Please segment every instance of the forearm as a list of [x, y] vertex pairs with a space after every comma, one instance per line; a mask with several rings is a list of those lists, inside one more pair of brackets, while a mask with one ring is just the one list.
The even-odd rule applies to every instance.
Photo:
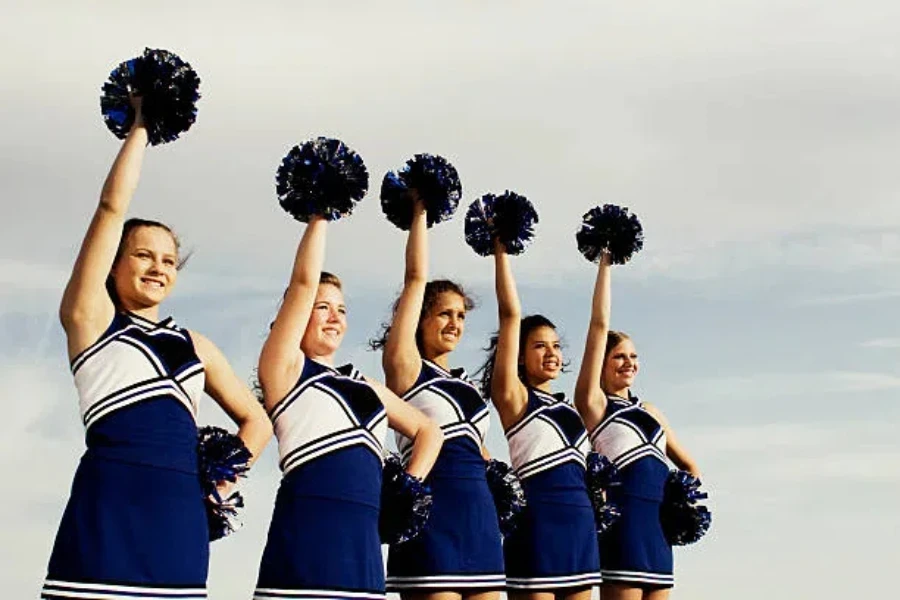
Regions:
[[432, 422], [419, 428], [416, 434], [410, 461], [407, 468], [409, 474], [423, 480], [431, 470], [439, 454], [443, 441], [443, 434], [440, 428]]
[[421, 202], [417, 201], [414, 205], [414, 212], [405, 250], [405, 267], [404, 282], [409, 283], [419, 281], [423, 281], [427, 278], [428, 260], [427, 214]]
[[521, 315], [521, 307], [509, 258], [505, 250], [497, 243], [495, 247], [495, 288], [498, 306], [498, 311], [501, 321], [508, 319], [519, 319]]
[[104, 183], [101, 194], [100, 210], [123, 216], [127, 211], [131, 199], [137, 187], [148, 140], [148, 134], [139, 111], [134, 124], [125, 141], [122, 145]]

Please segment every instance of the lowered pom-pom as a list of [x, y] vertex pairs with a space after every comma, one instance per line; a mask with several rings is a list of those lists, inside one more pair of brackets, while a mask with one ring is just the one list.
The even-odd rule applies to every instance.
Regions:
[[238, 492], [234, 492], [226, 498], [218, 501], [214, 498], [206, 497], [205, 505], [210, 541], [218, 540], [234, 532], [242, 526], [237, 516], [239, 508], [243, 508], [244, 504], [242, 495]]
[[488, 485], [492, 495], [498, 516], [501, 533], [504, 538], [514, 531], [519, 517], [526, 507], [526, 498], [520, 481], [511, 467], [499, 460], [491, 459], [486, 462], [486, 473]]
[[707, 507], [697, 503], [709, 497], [707, 493], [700, 491], [701, 481], [685, 471], [677, 470], [671, 472], [665, 486], [663, 502], [660, 511], [660, 517], [664, 534], [671, 545], [685, 545], [697, 542], [706, 534], [711, 525], [711, 514]]
[[284, 158], [276, 173], [276, 189], [279, 202], [282, 208], [300, 222], [308, 222], [313, 215], [318, 215], [330, 221], [336, 220], [351, 213], [356, 205], [365, 195], [368, 188], [368, 173], [361, 157], [339, 140], [330, 138], [319, 137], [292, 148]]
[[619, 518], [620, 512], [617, 506], [607, 500], [608, 491], [615, 486], [620, 485], [618, 468], [606, 456], [593, 451], [587, 454], [586, 475], [586, 483], [590, 500], [593, 507], [598, 533], [603, 533]]
[[381, 191], [381, 207], [390, 222], [402, 230], [409, 230], [412, 222], [414, 193], [422, 201], [426, 210], [428, 227], [451, 218], [457, 209], [461, 196], [461, 185], [456, 169], [443, 157], [427, 154], [417, 154], [398, 172], [388, 172], [383, 179]]
[[624, 264], [643, 248], [643, 229], [636, 215], [629, 213], [627, 208], [606, 204], [600, 207], [593, 208], [584, 215], [582, 224], [576, 235], [576, 239], [579, 251], [591, 262], [598, 262], [604, 250], [609, 252], [611, 264]]
[[221, 482], [226, 481], [234, 483], [248, 471], [251, 454], [239, 437], [221, 428], [207, 425], [199, 430], [198, 456], [199, 460], [199, 474], [203, 490], [204, 496], [216, 495], [216, 486]]
[[538, 220], [538, 215], [532, 204], [525, 197], [509, 191], [501, 195], [486, 194], [480, 199], [474, 201], [468, 208], [465, 220], [465, 240], [480, 256], [488, 256], [494, 253], [494, 238], [498, 239], [505, 247], [508, 254], [513, 255], [522, 253], [534, 237], [534, 227]]
[[414, 538], [420, 534], [430, 517], [433, 499], [429, 487], [417, 478], [407, 473], [399, 456], [391, 453], [385, 460], [381, 494], [381, 509], [379, 517], [379, 531], [382, 542], [386, 544], [399, 544]]
[[107, 126], [117, 138], [124, 139], [130, 131], [135, 119], [135, 112], [131, 103], [130, 95], [141, 97], [141, 109], [150, 145], [156, 145], [174, 141], [194, 124], [197, 112], [196, 103], [200, 97], [199, 90], [200, 79], [190, 65], [175, 54], [165, 50], [147, 48], [142, 55], [122, 63], [114, 69], [102, 87], [100, 102], [102, 115]]

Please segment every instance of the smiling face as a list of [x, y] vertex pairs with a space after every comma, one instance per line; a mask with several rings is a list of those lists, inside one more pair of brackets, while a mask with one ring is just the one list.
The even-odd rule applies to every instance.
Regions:
[[111, 270], [110, 275], [121, 308], [128, 310], [140, 310], [158, 305], [170, 294], [176, 282], [179, 258], [177, 243], [171, 232], [160, 226], [139, 226], [127, 232], [122, 244], [121, 251]]
[[623, 396], [627, 394], [627, 390], [632, 386], [639, 369], [638, 356], [632, 340], [625, 338], [610, 350], [605, 361], [601, 379], [602, 388], [608, 393]]
[[342, 290], [332, 283], [320, 283], [307, 327], [301, 342], [301, 349], [305, 355], [313, 358], [331, 356], [339, 348], [347, 327], [347, 311]]
[[561, 371], [563, 364], [560, 339], [554, 327], [543, 325], [530, 329], [520, 353], [519, 363], [528, 384], [537, 387], [550, 380], [556, 379]]
[[442, 292], [435, 300], [427, 314], [420, 320], [418, 332], [423, 355], [430, 359], [453, 351], [458, 344], [464, 331], [466, 312], [466, 305], [465, 298], [456, 292]]

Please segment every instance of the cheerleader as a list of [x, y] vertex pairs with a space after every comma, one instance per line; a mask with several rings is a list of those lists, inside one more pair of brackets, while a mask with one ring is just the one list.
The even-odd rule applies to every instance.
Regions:
[[594, 515], [585, 482], [585, 459], [589, 446], [585, 428], [578, 414], [562, 395], [551, 393], [551, 382], [558, 377], [564, 363], [558, 334], [552, 322], [540, 314], [523, 318], [506, 246], [495, 238], [493, 251], [496, 270], [496, 289], [499, 313], [499, 334], [492, 340], [490, 354], [484, 366], [483, 391], [490, 396], [497, 409], [507, 437], [511, 459], [525, 491], [527, 505], [516, 530], [504, 542], [507, 589], [511, 598], [586, 600], [590, 597], [590, 588], [600, 582], [599, 561]]
[[381, 384], [363, 377], [350, 366], [334, 367], [334, 357], [347, 327], [347, 311], [339, 278], [323, 271], [327, 221], [319, 216], [311, 216], [299, 244], [290, 282], [260, 357], [258, 371], [265, 402], [279, 442], [280, 466], [283, 474], [262, 559], [255, 599], [322, 598], [382, 599], [386, 596], [379, 527], [383, 440], [389, 426], [412, 441], [407, 472], [420, 480], [428, 474], [440, 451], [442, 439], [441, 429], [423, 414], [400, 399]]
[[[392, 321], [383, 338], [374, 342], [372, 347], [383, 348], [383, 363], [388, 387], [439, 424], [446, 440], [427, 481], [433, 492], [432, 514], [423, 531], [415, 539], [391, 546], [387, 566], [387, 590], [400, 592], [403, 598], [467, 598], [483, 600], [496, 600], [505, 583], [501, 537], [497, 514], [486, 477], [484, 442], [489, 422], [489, 407], [474, 384], [469, 381], [463, 369], [451, 369], [449, 361], [463, 334], [466, 314], [473, 304], [459, 285], [449, 280], [426, 281], [428, 256], [426, 210], [424, 203], [417, 199], [414, 203], [413, 216], [406, 248], [406, 269], [402, 294], [396, 302]], [[397, 438], [398, 448], [406, 455], [412, 447], [412, 441], [401, 433]]]
[[593, 295], [591, 316], [583, 360], [576, 384], [575, 403], [589, 431], [593, 448], [610, 459], [619, 470], [620, 484], [609, 489], [606, 500], [618, 507], [621, 515], [600, 538], [601, 555], [603, 561], [601, 595], [604, 600], [666, 600], [674, 583], [672, 547], [666, 539], [660, 519], [664, 488], [670, 472], [667, 458], [680, 468], [699, 478], [699, 470], [695, 462], [677, 440], [661, 412], [653, 405], [641, 401], [629, 391], [639, 370], [638, 356], [632, 341], [625, 333], [609, 330], [611, 300], [610, 287], [610, 254], [604, 251], [601, 256]]
[[[159, 222], [124, 218], [136, 187], [148, 137], [139, 98], [132, 100], [135, 120], [103, 186], [100, 199], [61, 301], [60, 312], [86, 432], [87, 450], [81, 459], [54, 545], [41, 598], [121, 600], [139, 598], [175, 598], [195, 600], [205, 598], [210, 536], [198, 472], [198, 432], [195, 420], [202, 392], [209, 394], [239, 426], [239, 436], [255, 458], [271, 436], [271, 425], [250, 391], [233, 372], [223, 355], [206, 337], [175, 325], [171, 318], [159, 319], [159, 306], [175, 286], [180, 262], [177, 238], [167, 226]], [[220, 496], [227, 496], [227, 484], [220, 485]]]

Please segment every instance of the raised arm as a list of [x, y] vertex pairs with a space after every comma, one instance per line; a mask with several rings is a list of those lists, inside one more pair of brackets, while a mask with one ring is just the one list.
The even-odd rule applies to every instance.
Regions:
[[69, 356], [73, 357], [97, 340], [109, 324], [116, 309], [106, 290], [105, 283], [114, 262], [128, 208], [138, 182], [148, 137], [140, 106], [140, 100], [136, 98], [132, 101], [136, 112], [134, 123], [111, 168], [102, 189], [99, 204], [93, 216], [62, 297], [59, 312], [60, 319], [67, 335]]
[[204, 365], [206, 377], [205, 382], [205, 391], [229, 416], [239, 427], [238, 435], [252, 454], [251, 463], [261, 454], [272, 434], [272, 425], [265, 411], [245, 384], [238, 378], [221, 352], [209, 339], [195, 332], [190, 333], [198, 356]]
[[666, 452], [669, 459], [680, 469], [687, 471], [699, 479], [701, 475], [699, 467], [694, 460], [676, 437], [674, 431], [661, 411], [654, 405], [644, 402], [643, 405], [647, 411], [651, 413], [661, 424], [666, 434]]
[[270, 406], [284, 397], [295, 383], [303, 367], [303, 355], [300, 349], [300, 344], [311, 315], [317, 292], [324, 259], [327, 221], [318, 216], [313, 216], [307, 224], [297, 250], [290, 281], [280, 308], [261, 351], [258, 367], [258, 376], [268, 406]]
[[404, 284], [387, 338], [382, 357], [382, 363], [385, 373], [387, 386], [397, 394], [403, 394], [412, 387], [419, 375], [421, 368], [421, 358], [415, 339], [424, 299], [428, 265], [427, 215], [424, 204], [417, 198], [414, 204], [414, 213], [406, 246]]
[[527, 390], [519, 378], [518, 373], [519, 340], [522, 312], [508, 254], [502, 243], [495, 241], [494, 253], [495, 261], [495, 284], [498, 307], [499, 326], [498, 339], [491, 382], [491, 398], [497, 410], [504, 428], [510, 427], [522, 417], [527, 407]]
[[610, 262], [608, 253], [604, 252], [601, 256], [593, 293], [591, 314], [582, 361], [575, 387], [574, 403], [589, 431], [602, 421], [606, 410], [607, 398], [601, 387], [601, 378], [610, 323], [611, 305]]
[[439, 426], [420, 411], [404, 401], [379, 382], [367, 378], [366, 380], [375, 390], [385, 407], [390, 427], [404, 436], [413, 440], [413, 449], [407, 469], [408, 473], [423, 480], [428, 475], [437, 458], [443, 443], [443, 434]]

